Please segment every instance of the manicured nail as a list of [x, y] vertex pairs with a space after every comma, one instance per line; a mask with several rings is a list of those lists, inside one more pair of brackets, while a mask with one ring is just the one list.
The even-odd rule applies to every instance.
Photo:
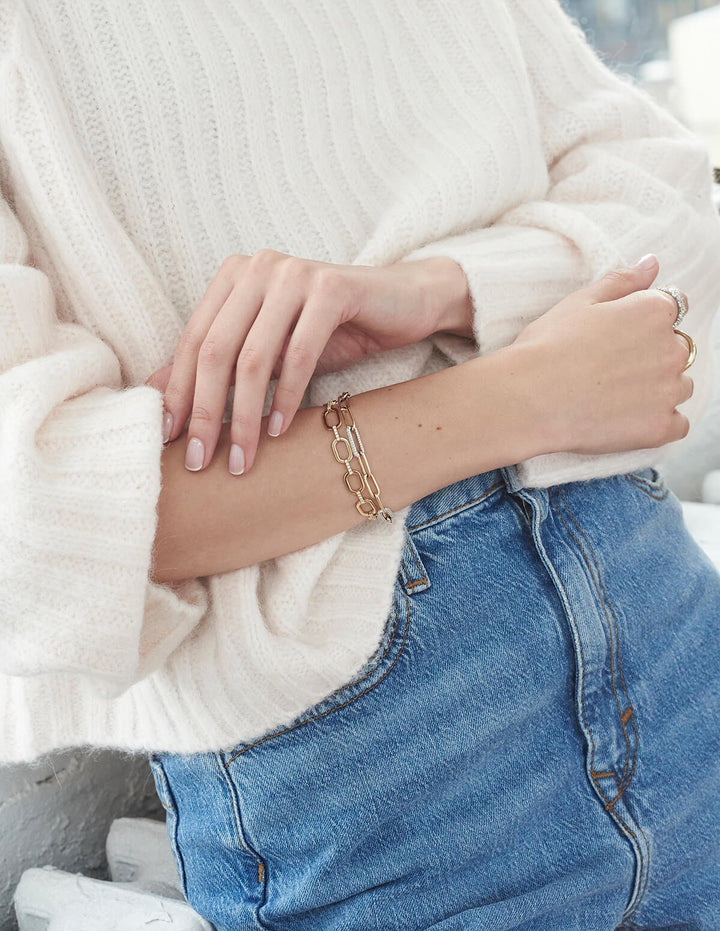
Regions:
[[172, 414], [166, 411], [163, 416], [162, 431], [163, 443], [167, 443], [171, 434], [173, 425], [173, 418]]
[[232, 444], [230, 449], [229, 458], [229, 470], [232, 475], [241, 475], [244, 471], [245, 458], [243, 450], [238, 444]]
[[281, 431], [283, 423], [283, 415], [278, 411], [274, 411], [269, 418], [268, 431], [268, 435], [275, 437], [279, 435]]
[[658, 263], [657, 255], [652, 254], [648, 254], [644, 256], [636, 263], [635, 268], [643, 270], [649, 270], [655, 267]]
[[199, 439], [194, 437], [189, 440], [186, 448], [185, 467], [191, 471], [197, 471], [202, 470], [204, 458], [204, 443]]

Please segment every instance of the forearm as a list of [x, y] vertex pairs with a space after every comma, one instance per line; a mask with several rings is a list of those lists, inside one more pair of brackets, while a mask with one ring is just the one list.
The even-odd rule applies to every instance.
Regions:
[[[226, 467], [229, 438], [228, 424], [223, 425], [219, 454], [205, 471], [191, 474], [184, 466], [184, 434], [164, 450], [153, 573], [154, 580], [164, 582], [219, 573], [247, 566], [309, 546], [362, 522], [343, 481], [343, 467], [332, 457], [331, 435], [324, 425], [319, 407], [299, 410], [290, 430], [280, 437], [269, 437], [263, 428], [255, 465], [245, 476], [231, 476]], [[514, 376], [515, 355], [508, 350], [427, 376], [353, 396], [350, 404], [362, 435], [372, 469], [380, 484], [384, 505], [397, 510], [439, 488], [473, 474], [517, 462], [539, 452], [533, 418]]]

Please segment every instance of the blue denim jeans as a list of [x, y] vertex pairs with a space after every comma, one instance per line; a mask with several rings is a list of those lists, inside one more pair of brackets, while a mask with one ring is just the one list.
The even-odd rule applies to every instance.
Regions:
[[720, 577], [685, 529], [679, 502], [653, 470], [545, 489], [518, 489], [513, 468], [474, 476], [433, 493], [412, 505], [393, 604], [379, 650], [353, 680], [278, 732], [228, 750], [190, 755], [152, 754], [151, 762], [184, 890], [192, 905], [221, 931], [259, 929], [278, 931], [480, 931], [611, 931], [615, 929], [720, 929]]

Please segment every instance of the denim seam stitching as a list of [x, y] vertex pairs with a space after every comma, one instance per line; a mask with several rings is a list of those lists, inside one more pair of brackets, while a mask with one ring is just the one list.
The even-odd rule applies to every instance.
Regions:
[[406, 537], [405, 551], [410, 553], [420, 573], [420, 578], [412, 578], [415, 573], [410, 571], [411, 567], [409, 567], [404, 554], [401, 559], [401, 574], [405, 580], [403, 583], [407, 589], [423, 585], [429, 586], [430, 582], [425, 568], [420, 559], [413, 541], [407, 532]]
[[[578, 631], [577, 635], [578, 657], [580, 668], [580, 672], [583, 685], [580, 697], [580, 714], [587, 733], [590, 744], [590, 751], [589, 768], [592, 773], [595, 755], [595, 746], [593, 732], [586, 718], [584, 697], [586, 678], [586, 668], [581, 639]], [[608, 801], [601, 788], [596, 783], [596, 787], [604, 802]], [[567, 525], [561, 515], [559, 516], [567, 528]], [[552, 498], [551, 492], [548, 497]]]
[[188, 886], [187, 871], [184, 855], [183, 855], [178, 841], [179, 819], [179, 811], [176, 806], [174, 817], [174, 824], [173, 828], [174, 840], [174, 850], [177, 856], [180, 876], [181, 886], [184, 895], [187, 899]]
[[503, 483], [499, 482], [489, 488], [479, 497], [466, 502], [458, 506], [440, 514], [434, 516], [419, 524], [408, 526], [406, 530], [412, 531], [424, 528], [450, 515], [479, 503], [495, 492], [503, 488]]
[[631, 473], [623, 477], [630, 483], [634, 485], [646, 495], [656, 501], [661, 501], [666, 499], [669, 494], [669, 489], [662, 483], [652, 483]]
[[[404, 649], [410, 624], [410, 602], [407, 592], [402, 590], [406, 601], [407, 617], [403, 634], [403, 638], [397, 653], [391, 664], [378, 680], [357, 695], [353, 696], [342, 703], [288, 727], [278, 732], [266, 736], [245, 747], [226, 761], [223, 766], [227, 767], [240, 756], [256, 746], [295, 730], [311, 722], [325, 717], [355, 702], [379, 685], [392, 671]], [[376, 665], [363, 676], [344, 687], [343, 691], [353, 687], [377, 670], [389, 651], [397, 636], [398, 622], [397, 603], [395, 609], [395, 620], [391, 638], [386, 649]]]
[[[594, 582], [602, 591], [603, 599], [601, 599], [607, 617], [606, 603], [612, 615], [615, 625], [615, 651], [617, 655], [618, 669], [620, 679], [627, 703], [626, 707], [621, 711], [620, 700], [615, 687], [614, 674], [614, 663], [610, 663], [613, 671], [613, 686], [625, 740], [629, 748], [629, 738], [627, 732], [627, 720], [632, 720], [633, 731], [635, 744], [632, 765], [629, 773], [627, 773], [627, 757], [621, 779], [621, 783], [617, 796], [609, 803], [610, 807], [615, 804], [629, 785], [633, 777], [637, 761], [639, 741], [639, 736], [633, 707], [625, 680], [622, 665], [622, 655], [620, 649], [620, 638], [618, 617], [604, 583], [595, 552], [583, 529], [580, 525], [569, 504], [564, 494], [560, 492], [565, 508], [569, 513], [573, 522], [586, 543], [597, 574], [597, 582], [593, 576]], [[609, 616], [608, 625], [612, 632]]]
[[239, 808], [239, 799], [236, 798], [236, 792], [234, 787], [231, 783], [227, 771], [223, 765], [220, 755], [216, 752], [214, 755], [216, 764], [221, 771], [221, 773], [230, 794], [234, 820], [239, 843], [243, 851], [255, 859], [259, 859], [257, 853], [247, 844], [241, 816]]
[[263, 885], [261, 900], [253, 909], [254, 917], [260, 929], [269, 929], [259, 915], [259, 909], [267, 902], [267, 871], [264, 859], [247, 843], [241, 815], [237, 789], [230, 777], [226, 767], [217, 751], [214, 755], [218, 767], [229, 791], [234, 820], [240, 846], [255, 862], [258, 870], [258, 878], [262, 868], [262, 879], [257, 881]]
[[[595, 589], [596, 596], [600, 595], [593, 574], [582, 545], [573, 532], [561, 514], [558, 512], [560, 519], [570, 535], [580, 550], [583, 559], [590, 573]], [[605, 810], [615, 814], [613, 806], [618, 796], [611, 800], [606, 796], [604, 792], [599, 786], [597, 780], [593, 777], [593, 781], [597, 787], [603, 801]], [[623, 776], [625, 775], [629, 753], [629, 742], [624, 726], [623, 731], [626, 747], [626, 752], [625, 765], [623, 771]], [[601, 598], [600, 600], [603, 608], [603, 613], [610, 629], [610, 623], [606, 608]], [[589, 764], [591, 773], [593, 773], [594, 753], [594, 745]], [[614, 663], [612, 649], [611, 647], [611, 656], [610, 660], [612, 669]], [[617, 703], [617, 694], [613, 684], [613, 690], [616, 696], [616, 705]], [[612, 642], [612, 631], [611, 629], [611, 644]], [[583, 720], [585, 720], [584, 713], [583, 714]]]
[[[614, 807], [609, 809], [605, 803], [604, 808], [615, 822], [622, 833], [632, 838], [638, 850], [639, 856], [642, 864], [644, 858], [636, 835]], [[595, 748], [592, 730], [589, 726], [584, 712], [584, 701], [581, 695], [580, 714], [587, 730], [590, 746], [590, 755], [589, 766], [591, 774], [594, 772], [593, 767]], [[598, 779], [592, 777], [593, 784], [602, 801], [607, 803], [608, 799], [601, 787]], [[585, 669], [584, 658], [579, 637], [577, 638], [579, 658], [583, 678], [585, 682]], [[648, 871], [646, 871], [643, 885], [636, 901], [639, 902], [646, 888]], [[560, 519], [568, 530], [572, 534], [564, 518], [559, 514]], [[643, 832], [643, 838], [647, 841]], [[641, 830], [639, 824], [637, 829]]]
[[418, 559], [414, 551], [414, 545], [409, 547], [408, 547], [415, 563], [422, 577], [422, 579], [408, 583], [408, 584], [412, 585], [416, 585], [422, 582], [427, 582], [427, 578], [424, 573], [424, 568], [420, 566]]
[[[539, 532], [533, 523], [533, 536], [536, 547], [541, 556], [545, 554], [543, 558], [560, 595], [577, 650], [578, 669], [578, 676], [581, 682], [579, 698], [579, 714], [585, 729], [589, 746], [589, 759], [586, 764], [592, 773], [595, 750], [593, 733], [587, 721], [584, 704], [585, 680], [585, 664], [582, 643], [574, 616], [572, 605], [564, 586], [539, 536]], [[631, 837], [641, 862], [643, 862], [642, 853], [637, 837], [615, 809], [608, 812], [609, 816], [623, 836]], [[608, 801], [598, 782], [594, 778], [591, 783], [599, 796], [604, 802]], [[548, 500], [552, 505], [552, 489], [548, 489]], [[567, 527], [562, 515], [558, 514], [563, 523]], [[643, 836], [647, 844], [647, 839]]]
[[[649, 881], [650, 858], [649, 854], [650, 848], [647, 838], [640, 824], [636, 821], [637, 830], [644, 840], [647, 853], [647, 858], [641, 849], [636, 835], [619, 814], [614, 806], [624, 792], [633, 776], [637, 758], [639, 741], [634, 713], [631, 715], [635, 737], [635, 743], [633, 765], [626, 784], [622, 786], [622, 779], [618, 784], [618, 792], [613, 800], [609, 801], [601, 790], [597, 780], [593, 781], [600, 795], [606, 803], [604, 808], [635, 841], [637, 845], [641, 862], [641, 872], [644, 872], [643, 882], [634, 901], [624, 917], [635, 912], [644, 895]], [[617, 624], [617, 617], [607, 594], [595, 556], [593, 551], [592, 557], [605, 598], [600, 600], [610, 628], [610, 621], [605, 604], [606, 599]], [[587, 560], [587, 556], [582, 545], [577, 539], [561, 514], [558, 515], [580, 549], [596, 589], [596, 594], [599, 596], [598, 583]], [[558, 493], [563, 499], [564, 504], [574, 523], [592, 551], [591, 546], [570, 507], [562, 491], [558, 487]], [[632, 708], [621, 668], [620, 671], [623, 687], [630, 707]], [[623, 732], [627, 747], [628, 739], [626, 728], [623, 723]], [[592, 756], [591, 758], [591, 773], [592, 769]], [[619, 651], [618, 658], [621, 664]]]
[[[585, 715], [585, 705], [584, 698], [586, 677], [585, 672], [585, 658], [583, 653], [582, 644], [577, 626], [572, 617], [572, 608], [567, 598], [568, 604], [567, 613], [569, 614], [568, 621], [575, 634], [574, 639], [577, 645], [578, 661], [580, 668], [580, 677], [583, 683], [580, 695], [580, 717], [584, 726], [590, 746], [590, 758], [587, 765], [593, 774], [593, 762], [595, 758], [595, 743], [592, 730]], [[621, 834], [631, 837], [639, 849], [638, 840], [631, 828], [625, 822], [614, 808], [608, 812], [610, 817], [615, 823]], [[608, 801], [607, 797], [600, 786], [599, 781], [593, 778], [592, 783], [597, 793], [604, 803]], [[562, 514], [558, 514], [563, 523], [567, 526]], [[551, 490], [548, 490], [548, 499], [551, 500], [552, 496]], [[558, 578], [557, 583], [564, 589], [562, 583]], [[607, 810], [603, 805], [603, 811]]]
[[158, 758], [158, 754], [154, 752], [149, 755], [149, 760], [152, 770], [153, 765], [161, 770], [162, 776], [162, 794], [160, 797], [160, 789], [156, 788], [164, 809], [169, 812], [175, 810], [175, 805], [168, 796], [169, 784], [161, 762]]
[[[627, 786], [633, 777], [637, 756], [638, 734], [634, 725], [635, 745], [631, 770], [628, 776], [628, 765], [631, 754], [631, 744], [623, 717], [625, 708], [632, 706], [623, 674], [619, 646], [619, 634], [616, 615], [610, 604], [609, 597], [602, 581], [600, 569], [587, 536], [579, 524], [562, 491], [558, 488], [558, 495], [562, 500], [564, 507], [587, 546], [594, 566], [594, 572], [588, 557], [588, 553], [560, 514], [561, 519], [580, 551], [591, 576], [596, 595], [602, 606], [610, 638], [610, 661], [611, 683], [625, 743], [625, 758], [621, 779], [621, 786], [627, 778]], [[623, 706], [617, 689], [615, 663], [617, 655], [618, 670], [627, 705]], [[609, 808], [620, 798], [617, 794], [613, 800], [606, 803]], [[615, 621], [615, 627], [608, 611], [609, 606]]]
[[[597, 780], [593, 778], [593, 783], [602, 799], [606, 803], [604, 807], [617, 821], [622, 830], [630, 836], [637, 842], [637, 837], [630, 827], [626, 824], [620, 815], [614, 809], [610, 809], [606, 806], [609, 800], [599, 785]], [[580, 712], [584, 723], [587, 730], [590, 742], [590, 755], [589, 766], [591, 773], [594, 772], [593, 767], [595, 752], [595, 746], [593, 738], [592, 730], [589, 726], [584, 711], [584, 704], [581, 697], [581, 703]], [[579, 657], [583, 678], [583, 683], [585, 680], [585, 669], [584, 658], [579, 638], [578, 639], [578, 647]], [[578, 542], [561, 514], [558, 515], [570, 534]]]
[[178, 841], [179, 817], [179, 810], [162, 762], [158, 760], [157, 765], [161, 768], [162, 776], [163, 794], [170, 802], [170, 806], [167, 813], [173, 818], [172, 830], [173, 838], [172, 849], [176, 856], [177, 868], [183, 894], [187, 899], [187, 872], [184, 857], [180, 849]]

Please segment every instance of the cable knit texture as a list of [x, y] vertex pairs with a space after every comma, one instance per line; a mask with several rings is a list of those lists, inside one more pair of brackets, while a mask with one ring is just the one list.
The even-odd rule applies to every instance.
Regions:
[[[4, 0], [0, 9], [0, 536], [0, 756], [25, 761], [55, 748], [82, 744], [188, 752], [227, 746], [281, 727], [351, 678], [376, 650], [389, 614], [404, 537], [403, 511], [394, 525], [365, 524], [296, 553], [209, 579], [163, 586], [148, 581], [160, 478], [162, 396], [142, 383], [153, 370], [170, 362], [184, 325], [225, 256], [266, 248], [334, 263], [380, 265], [437, 254], [454, 257], [467, 275], [474, 307], [474, 342], [445, 334], [313, 380], [304, 403], [319, 404], [346, 388], [354, 393], [407, 379], [502, 346], [564, 295], [613, 266], [655, 250], [662, 261], [663, 279], [690, 292], [694, 306], [687, 325], [701, 347], [689, 415], [696, 421], [712, 389], [705, 340], [720, 294], [717, 262], [720, 228], [711, 208], [709, 164], [699, 143], [635, 89], [605, 70], [553, 0], [167, 0], [83, 3], [79, 0]], [[657, 450], [608, 457], [546, 456], [521, 465], [521, 478], [535, 486], [620, 472], [657, 461]]]

